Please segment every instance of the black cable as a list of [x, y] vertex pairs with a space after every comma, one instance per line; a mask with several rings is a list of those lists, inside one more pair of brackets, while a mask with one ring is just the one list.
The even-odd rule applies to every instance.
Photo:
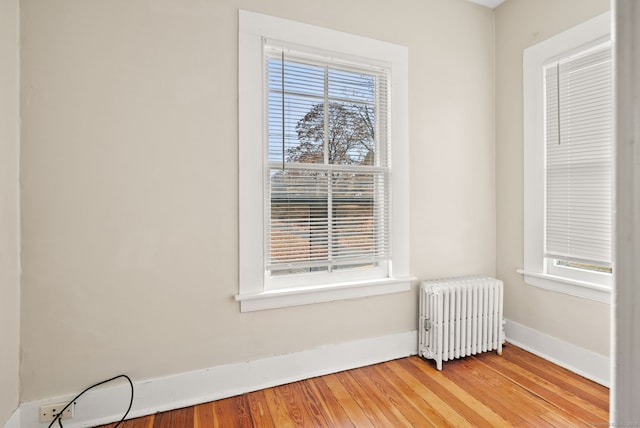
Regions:
[[117, 428], [125, 419], [131, 409], [133, 403], [134, 393], [134, 388], [133, 384], [131, 380], [127, 375], [122, 374], [100, 382], [90, 386], [84, 390], [70, 401], [55, 417], [47, 428], [51, 428], [56, 421], [58, 421], [59, 428], [63, 428], [61, 417], [65, 410], [70, 406], [80, 397], [85, 393], [90, 390], [96, 387], [106, 383], [110, 382], [119, 378], [126, 378], [130, 385], [131, 391], [131, 395], [129, 405], [127, 410], [121, 419], [113, 428]]

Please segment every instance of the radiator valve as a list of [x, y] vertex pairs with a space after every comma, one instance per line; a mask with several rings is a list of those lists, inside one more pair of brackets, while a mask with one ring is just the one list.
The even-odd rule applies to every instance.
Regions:
[[432, 326], [431, 322], [429, 318], [425, 318], [427, 319], [424, 319], [424, 329], [425, 331], [429, 331], [430, 330]]

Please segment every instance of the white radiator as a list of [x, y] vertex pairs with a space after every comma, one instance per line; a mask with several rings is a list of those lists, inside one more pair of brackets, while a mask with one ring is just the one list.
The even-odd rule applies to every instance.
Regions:
[[494, 278], [477, 277], [461, 277], [421, 282], [420, 290], [419, 313], [419, 355], [424, 358], [435, 360], [437, 369], [442, 371], [442, 362], [496, 349], [501, 356], [504, 339], [503, 304], [503, 282]]

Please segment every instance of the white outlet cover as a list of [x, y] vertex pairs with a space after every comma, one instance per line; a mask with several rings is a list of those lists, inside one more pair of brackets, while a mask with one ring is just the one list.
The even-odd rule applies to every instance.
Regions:
[[[58, 413], [69, 403], [56, 403], [54, 404], [46, 405], [40, 407], [40, 422], [48, 422], [53, 421], [57, 413]], [[74, 411], [75, 403], [67, 408], [62, 415], [60, 419], [69, 419], [74, 417]]]

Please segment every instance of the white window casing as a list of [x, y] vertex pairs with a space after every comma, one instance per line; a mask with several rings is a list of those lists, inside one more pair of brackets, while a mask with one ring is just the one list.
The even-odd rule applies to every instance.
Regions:
[[610, 31], [610, 13], [606, 13], [526, 49], [523, 56], [524, 112], [524, 242], [524, 269], [520, 270], [527, 284], [547, 289], [603, 302], [609, 302], [613, 276], [609, 273], [570, 267], [576, 263], [594, 266], [611, 267], [613, 182], [612, 115], [612, 95], [613, 91]]
[[[239, 236], [240, 240], [239, 267], [240, 290], [235, 297], [241, 304], [242, 312], [366, 296], [409, 290], [413, 279], [409, 271], [408, 51], [405, 47], [310, 25], [241, 10], [239, 14]], [[366, 112], [375, 110], [375, 150], [353, 150], [346, 161], [330, 159], [327, 137], [332, 109], [341, 112], [350, 108]], [[314, 109], [320, 130], [313, 137], [325, 138], [324, 147], [311, 154], [318, 159], [291, 155], [296, 149], [295, 124]], [[353, 92], [358, 87], [372, 85], [369, 96]], [[306, 234], [302, 240], [294, 237], [303, 228]]]

